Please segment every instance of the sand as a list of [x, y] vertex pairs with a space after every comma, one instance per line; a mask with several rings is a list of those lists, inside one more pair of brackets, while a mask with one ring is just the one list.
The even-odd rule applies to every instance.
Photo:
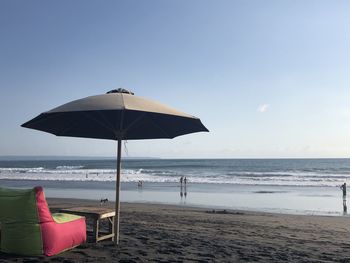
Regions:
[[[252, 212], [215, 210], [165, 205], [123, 203], [121, 207], [121, 229], [120, 244], [117, 248], [111, 241], [103, 241], [97, 244], [88, 243], [74, 249], [53, 257], [23, 257], [12, 255], [0, 254], [0, 262], [350, 262], [350, 217], [335, 217], [274, 214]], [[48, 199], [49, 205], [54, 210], [60, 207], [66, 207], [86, 205], [91, 206], [98, 205], [97, 202], [83, 200], [55, 199]], [[113, 203], [109, 203], [105, 205], [113, 207]]]

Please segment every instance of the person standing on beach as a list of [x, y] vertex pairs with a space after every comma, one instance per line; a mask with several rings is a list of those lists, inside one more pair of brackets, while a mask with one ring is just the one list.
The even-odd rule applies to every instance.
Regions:
[[187, 177], [184, 177], [184, 195], [186, 199], [187, 196]]
[[346, 196], [346, 183], [344, 183], [344, 184], [340, 186], [341, 191], [342, 189], [343, 195], [343, 211], [345, 215], [347, 212]]
[[340, 186], [340, 188], [343, 192], [343, 198], [346, 198], [346, 183], [344, 183], [344, 184]]
[[181, 176], [180, 179], [180, 196], [182, 200], [183, 194], [183, 176]]

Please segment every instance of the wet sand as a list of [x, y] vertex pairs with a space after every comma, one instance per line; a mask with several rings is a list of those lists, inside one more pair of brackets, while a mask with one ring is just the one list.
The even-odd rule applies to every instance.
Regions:
[[[276, 214], [225, 210], [212, 210], [166, 205], [143, 204], [123, 203], [121, 207], [120, 244], [116, 248], [111, 241], [103, 241], [97, 244], [88, 243], [74, 249], [53, 257], [22, 257], [0, 253], [0, 262], [350, 262], [350, 217], [336, 217]], [[66, 208], [74, 206], [97, 206], [99, 202], [69, 199], [48, 199], [49, 207], [54, 210], [62, 207]], [[106, 206], [113, 207], [113, 203], [107, 203]]]

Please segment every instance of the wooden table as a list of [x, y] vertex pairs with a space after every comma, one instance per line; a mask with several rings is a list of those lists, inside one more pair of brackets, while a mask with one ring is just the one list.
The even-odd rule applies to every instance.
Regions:
[[[101, 206], [102, 207], [74, 207], [66, 209], [60, 209], [60, 212], [65, 213], [80, 215], [85, 217], [87, 221], [92, 219], [92, 225], [93, 229], [92, 229], [94, 241], [96, 243], [102, 240], [108, 239], [112, 239], [114, 242], [114, 224], [115, 210], [113, 209]], [[108, 232], [100, 232], [100, 221], [103, 219], [108, 220]]]

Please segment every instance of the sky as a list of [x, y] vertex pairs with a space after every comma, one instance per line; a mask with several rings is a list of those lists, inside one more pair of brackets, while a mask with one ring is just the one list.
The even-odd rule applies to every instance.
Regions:
[[155, 100], [200, 118], [210, 132], [196, 133], [169, 140], [127, 141], [122, 155], [132, 157], [190, 158], [295, 158], [350, 157], [350, 1], [266, 0], [178, 0], [72, 1], [0, 0], [0, 155], [115, 156], [116, 144], [112, 141], [77, 138], [66, 138], [19, 127], [25, 122], [43, 112], [75, 99], [100, 94], [119, 87], [131, 90], [137, 95]]

